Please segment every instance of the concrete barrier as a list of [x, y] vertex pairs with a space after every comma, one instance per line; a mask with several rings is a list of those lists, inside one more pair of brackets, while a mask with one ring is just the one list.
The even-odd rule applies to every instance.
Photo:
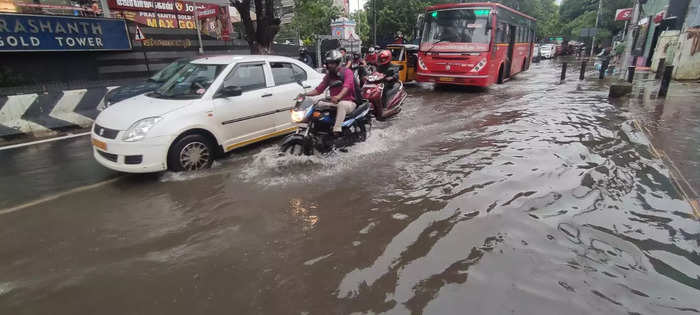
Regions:
[[94, 88], [42, 93], [38, 93], [4, 96], [0, 96], [0, 137], [6, 140], [22, 136], [35, 137], [51, 136], [59, 131], [78, 128], [88, 128], [99, 113], [98, 106], [104, 106], [104, 97], [108, 91], [117, 87], [103, 87], [101, 88]]

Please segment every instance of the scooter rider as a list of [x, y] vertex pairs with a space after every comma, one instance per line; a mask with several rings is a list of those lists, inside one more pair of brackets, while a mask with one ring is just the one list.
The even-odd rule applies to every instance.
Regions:
[[378, 53], [377, 58], [377, 71], [385, 75], [384, 81], [385, 83], [384, 93], [382, 102], [385, 107], [390, 96], [394, 93], [393, 89], [398, 78], [398, 68], [391, 63], [392, 59], [392, 55], [391, 51], [387, 50], [383, 50]]
[[335, 123], [333, 127], [333, 132], [336, 137], [342, 132], [342, 125], [345, 119], [346, 114], [353, 111], [356, 107], [355, 98], [356, 92], [354, 78], [352, 70], [342, 66], [343, 56], [338, 50], [332, 50], [326, 53], [324, 60], [325, 67], [328, 71], [320, 85], [315, 90], [305, 93], [306, 96], [316, 96], [322, 94], [331, 82], [338, 80], [343, 82], [342, 86], [330, 87], [330, 93], [331, 97], [330, 102], [320, 101], [319, 105], [324, 106], [337, 107]]

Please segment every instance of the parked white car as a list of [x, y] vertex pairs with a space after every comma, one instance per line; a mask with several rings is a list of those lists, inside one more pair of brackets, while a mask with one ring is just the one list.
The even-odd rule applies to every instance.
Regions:
[[545, 58], [550, 59], [556, 56], [556, 45], [552, 44], [545, 44], [540, 47], [540, 53], [542, 58]]
[[191, 61], [157, 90], [121, 101], [107, 108], [96, 119], [92, 130], [92, 141], [95, 160], [104, 166], [117, 171], [135, 173], [159, 172], [168, 169], [175, 171], [194, 170], [210, 167], [216, 155], [256, 142], [289, 133], [296, 129], [290, 118], [290, 111], [298, 94], [316, 87], [323, 80], [323, 75], [299, 61], [282, 56], [234, 56], [230, 55], [202, 58]]

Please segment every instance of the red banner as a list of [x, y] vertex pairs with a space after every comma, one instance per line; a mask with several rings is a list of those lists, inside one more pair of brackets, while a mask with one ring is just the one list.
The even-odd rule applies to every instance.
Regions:
[[665, 10], [663, 10], [659, 12], [654, 16], [654, 23], [658, 23], [662, 22], [665, 16]]
[[108, 6], [112, 9], [124, 10], [158, 12], [175, 13], [175, 3], [171, 0], [108, 0]]
[[163, 28], [178, 28], [178, 22], [175, 14], [165, 13], [156, 13], [156, 14], [158, 18], [158, 27]]
[[631, 20], [631, 17], [633, 12], [633, 8], [627, 8], [625, 9], [619, 9], [616, 11], [616, 15], [615, 20], [618, 21], [626, 21]]
[[177, 16], [179, 29], [180, 28], [185, 29], [195, 29], [196, 27], [195, 20], [194, 22], [194, 17], [191, 15], [178, 14]]

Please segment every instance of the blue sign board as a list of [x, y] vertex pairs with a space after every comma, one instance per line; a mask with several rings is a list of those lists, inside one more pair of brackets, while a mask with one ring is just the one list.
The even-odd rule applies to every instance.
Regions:
[[5, 51], [93, 51], [116, 50], [131, 50], [131, 45], [125, 21], [123, 20], [100, 18], [85, 18], [61, 16], [11, 14], [0, 13], [0, 52]]

